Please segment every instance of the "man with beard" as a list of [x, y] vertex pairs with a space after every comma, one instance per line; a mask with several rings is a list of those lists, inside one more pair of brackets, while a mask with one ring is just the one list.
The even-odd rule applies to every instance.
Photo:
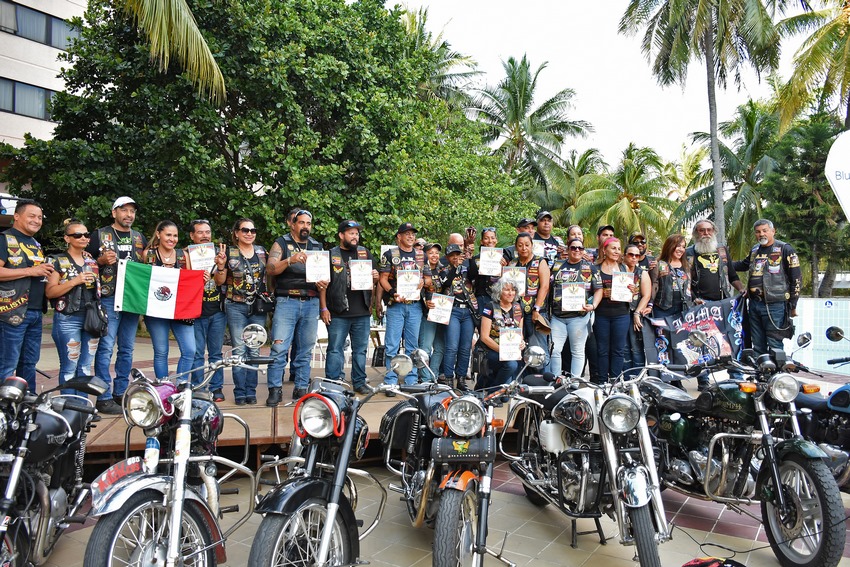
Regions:
[[328, 329], [328, 346], [326, 362], [326, 377], [336, 380], [344, 381], [344, 349], [346, 338], [350, 338], [352, 357], [351, 381], [354, 389], [361, 394], [367, 394], [371, 392], [366, 383], [366, 361], [370, 329], [370, 309], [372, 301], [372, 289], [352, 289], [352, 262], [368, 263], [371, 270], [371, 283], [373, 287], [378, 279], [378, 272], [374, 268], [370, 252], [359, 244], [362, 225], [353, 220], [343, 220], [338, 227], [339, 246], [330, 250], [331, 278], [327, 288], [319, 287], [320, 316]]
[[563, 241], [560, 237], [552, 235], [553, 219], [552, 214], [548, 211], [543, 210], [537, 213], [537, 226], [533, 236], [533, 246], [535, 254], [545, 257], [551, 269], [556, 259], [565, 259], [567, 256], [567, 249]]
[[[122, 410], [118, 403], [128, 385], [132, 362], [139, 315], [128, 312], [114, 311], [115, 287], [119, 260], [141, 262], [143, 252], [147, 242], [144, 236], [132, 229], [139, 207], [131, 197], [121, 196], [113, 203], [112, 214], [114, 221], [110, 226], [101, 228], [94, 232], [86, 250], [98, 261], [101, 287], [101, 304], [108, 317], [108, 332], [100, 338], [95, 356], [95, 375], [113, 387], [97, 399], [96, 407], [100, 413], [121, 414]], [[109, 373], [113, 351], [117, 345], [114, 381]]]
[[758, 244], [754, 246], [746, 259], [734, 263], [735, 271], [749, 271], [747, 296], [750, 337], [753, 348], [758, 354], [768, 353], [770, 349], [782, 350], [783, 346], [782, 339], [793, 335], [793, 326], [790, 319], [796, 316], [796, 306], [801, 292], [802, 278], [798, 256], [791, 245], [775, 239], [775, 229], [773, 223], [766, 219], [759, 219], [753, 225]]
[[[222, 291], [212, 276], [215, 266], [206, 272], [201, 316], [195, 320], [193, 326], [196, 347], [193, 368], [199, 368], [204, 365], [204, 353], [208, 351], [208, 363], [214, 363], [222, 360], [222, 350], [227, 319], [222, 307]], [[193, 244], [208, 244], [212, 242], [211, 224], [205, 219], [198, 219], [190, 222], [189, 227], [189, 235]], [[221, 402], [225, 400], [222, 390], [223, 386], [223, 369], [219, 368], [215, 372], [208, 385], [215, 402]], [[226, 246], [222, 243], [216, 252], [221, 261], [226, 260]], [[193, 373], [193, 383], [198, 384], [203, 381], [203, 371], [198, 370]], [[191, 258], [191, 254], [187, 250], [186, 255]]]
[[744, 288], [735, 270], [730, 270], [730, 258], [726, 247], [718, 244], [715, 225], [712, 221], [705, 219], [696, 223], [692, 232], [692, 239], [693, 243], [686, 251], [687, 260], [691, 269], [691, 290], [696, 304], [724, 299], [734, 295], [733, 288], [739, 293], [743, 292]]
[[36, 365], [39, 361], [42, 336], [42, 313], [45, 285], [48, 276], [54, 272], [54, 265], [47, 261], [40, 244], [33, 236], [42, 228], [43, 215], [41, 206], [36, 201], [20, 199], [15, 207], [13, 227], [3, 232], [0, 247], [0, 380], [16, 374], [27, 381], [30, 392], [35, 393]]
[[286, 366], [293, 339], [296, 335], [299, 347], [293, 366], [295, 377], [295, 387], [293, 391], [293, 400], [305, 395], [310, 378], [310, 365], [317, 334], [319, 313], [319, 290], [327, 287], [328, 282], [307, 283], [306, 278], [307, 251], [321, 251], [322, 245], [311, 236], [313, 214], [306, 210], [296, 211], [289, 233], [275, 240], [270, 252], [266, 270], [268, 275], [277, 276], [275, 287], [276, 305], [273, 317], [271, 355], [276, 360], [269, 366], [268, 377], [269, 396], [266, 402], [267, 407], [275, 407], [280, 403], [283, 372]]
[[641, 232], [635, 232], [630, 235], [628, 244], [637, 246], [640, 254], [638, 265], [644, 268], [649, 274], [653, 274], [657, 265], [657, 261], [655, 257], [648, 253], [646, 235]]

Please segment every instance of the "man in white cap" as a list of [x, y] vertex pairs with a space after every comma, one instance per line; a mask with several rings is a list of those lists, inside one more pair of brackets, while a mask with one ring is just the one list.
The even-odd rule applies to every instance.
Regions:
[[[142, 254], [147, 242], [142, 234], [132, 229], [139, 206], [131, 197], [123, 196], [115, 200], [112, 207], [113, 223], [94, 232], [86, 250], [97, 260], [99, 266], [101, 289], [101, 303], [108, 316], [108, 333], [100, 338], [95, 356], [95, 375], [112, 387], [97, 400], [96, 407], [102, 414], [122, 414], [121, 406], [115, 401], [120, 399], [128, 386], [139, 316], [129, 312], [115, 312], [114, 307], [118, 260], [142, 261]], [[110, 362], [117, 343], [117, 351], [114, 382], [110, 373]]]

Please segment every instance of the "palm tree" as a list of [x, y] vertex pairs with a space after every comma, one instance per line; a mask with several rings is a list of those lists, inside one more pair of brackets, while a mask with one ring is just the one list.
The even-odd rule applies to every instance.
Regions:
[[703, 164], [709, 155], [709, 149], [703, 146], [697, 146], [689, 149], [683, 144], [677, 161], [666, 163], [664, 167], [664, 173], [670, 185], [667, 195], [668, 199], [680, 202], [687, 198], [693, 190], [711, 183], [711, 170], [704, 171]]
[[171, 56], [175, 56], [191, 80], [198, 86], [199, 90], [208, 94], [213, 101], [221, 102], [225, 100], [226, 90], [222, 74], [185, 0], [117, 0], [116, 4], [132, 15], [141, 31], [149, 38], [152, 59], [157, 60], [162, 70], [167, 70]]
[[837, 98], [838, 108], [844, 107], [844, 130], [850, 129], [850, 0], [829, 0], [829, 6], [817, 11], [812, 11], [788, 18], [779, 23], [780, 31], [785, 35], [810, 31], [811, 35], [806, 39], [794, 57], [794, 69], [788, 82], [780, 91], [780, 124], [782, 133], [787, 130], [798, 113], [816, 97], [821, 108], [831, 100]]
[[607, 171], [607, 166], [602, 155], [598, 149], [592, 148], [580, 153], [572, 149], [564, 164], [564, 176], [562, 181], [550, 190], [545, 187], [536, 187], [529, 192], [528, 198], [542, 209], [550, 211], [553, 215], [553, 225], [565, 227], [572, 223], [578, 197], [588, 188], [591, 176], [603, 174]]
[[534, 101], [538, 77], [548, 63], [543, 63], [533, 73], [525, 54], [519, 62], [512, 57], [503, 63], [505, 78], [495, 87], [488, 87], [478, 90], [476, 99], [469, 111], [484, 125], [487, 143], [498, 143], [493, 153], [500, 156], [505, 171], [548, 191], [555, 186], [566, 182], [560, 155], [563, 142], [567, 136], [583, 136], [592, 131], [592, 126], [587, 122], [580, 120], [570, 120], [567, 116], [573, 105], [574, 89], [565, 88], [535, 108]]
[[589, 226], [608, 224], [614, 226], [617, 234], [626, 234], [651, 228], [660, 235], [666, 235], [669, 227], [669, 214], [675, 207], [675, 203], [664, 196], [669, 183], [663, 172], [664, 166], [657, 153], [650, 148], [630, 144], [624, 151], [620, 162], [614, 172], [608, 175], [588, 175], [584, 180], [587, 190], [578, 197], [572, 222]]
[[719, 238], [725, 239], [725, 221], [720, 149], [717, 129], [716, 84], [725, 89], [728, 75], [732, 75], [736, 83], [740, 84], [740, 71], [745, 63], [749, 62], [758, 70], [774, 68], [778, 61], [779, 35], [772, 22], [772, 9], [783, 9], [789, 0], [768, 0], [770, 10], [759, 0], [727, 0], [723, 2], [696, 0], [631, 0], [618, 26], [621, 33], [633, 33], [645, 26], [641, 49], [652, 62], [652, 71], [662, 85], [685, 82], [689, 65], [692, 59], [703, 60], [706, 69], [710, 128], [710, 151], [712, 163], [714, 209]]

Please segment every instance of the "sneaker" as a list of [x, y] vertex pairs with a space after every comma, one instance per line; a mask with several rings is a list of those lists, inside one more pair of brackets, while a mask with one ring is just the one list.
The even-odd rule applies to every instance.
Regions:
[[242, 406], [246, 404], [247, 402], [245, 398], [236, 398], [235, 400], [235, 404], [238, 406]]
[[255, 397], [249, 397], [245, 399], [247, 405], [256, 405], [257, 403], [257, 398]]
[[111, 399], [106, 400], [98, 400], [95, 406], [98, 412], [102, 414], [113, 415], [121, 415], [123, 412], [121, 406]]
[[270, 387], [269, 390], [269, 394], [268, 398], [266, 402], [266, 406], [271, 407], [276, 407], [280, 403], [282, 398], [281, 391], [281, 387]]
[[355, 392], [362, 395], [367, 395], [372, 393], [372, 391], [366, 384], [355, 387]]
[[384, 392], [386, 397], [391, 398], [396, 397], [397, 393], [393, 390], [387, 390]]
[[225, 397], [223, 394], [222, 390], [218, 389], [213, 391], [213, 401], [216, 402], [221, 402], [225, 401]]
[[304, 396], [307, 392], [306, 388], [295, 388], [293, 391], [292, 399], [297, 400]]

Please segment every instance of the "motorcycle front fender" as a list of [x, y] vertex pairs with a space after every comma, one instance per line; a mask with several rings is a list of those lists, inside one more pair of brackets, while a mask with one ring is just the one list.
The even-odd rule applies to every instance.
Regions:
[[622, 467], [617, 471], [617, 484], [620, 497], [627, 507], [638, 508], [650, 503], [652, 494], [652, 485], [648, 470], [642, 465], [632, 465], [634, 466]]
[[441, 490], [454, 490], [463, 491], [471, 484], [476, 483], [479, 479], [479, 475], [471, 470], [453, 470], [443, 478], [439, 486]]
[[[263, 514], [291, 515], [306, 501], [312, 499], [318, 499], [324, 502], [324, 507], [327, 508], [327, 500], [331, 490], [331, 484], [328, 480], [314, 477], [299, 477], [287, 481], [274, 487], [262, 498], [255, 508], [255, 512]], [[338, 510], [344, 526], [348, 529], [354, 557], [359, 557], [359, 542], [358, 525], [350, 501], [342, 494]]]
[[775, 448], [777, 459], [782, 460], [787, 454], [795, 453], [803, 456], [807, 458], [828, 459], [828, 455], [816, 445], [810, 441], [800, 438], [793, 438], [780, 441]]

